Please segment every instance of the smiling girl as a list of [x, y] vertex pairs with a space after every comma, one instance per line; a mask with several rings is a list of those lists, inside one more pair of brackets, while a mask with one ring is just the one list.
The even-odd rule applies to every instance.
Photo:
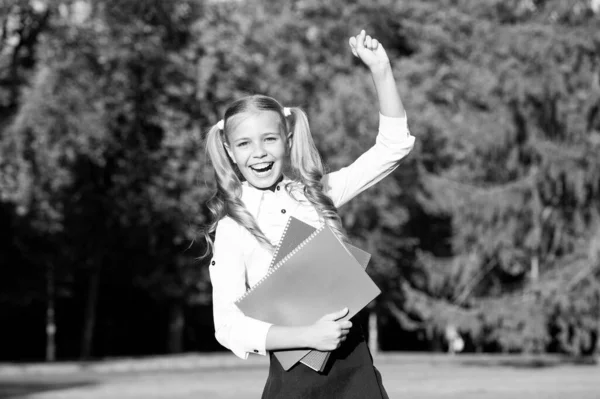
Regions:
[[207, 133], [207, 151], [215, 172], [217, 191], [208, 203], [214, 219], [205, 231], [206, 242], [213, 255], [209, 268], [213, 291], [213, 310], [216, 339], [243, 360], [253, 353], [264, 355], [271, 351], [301, 348], [333, 351], [328, 367], [320, 374], [300, 363], [285, 372], [275, 356], [271, 355], [269, 373], [262, 398], [383, 398], [387, 397], [358, 324], [342, 319], [347, 313], [345, 309], [326, 315], [311, 325], [291, 327], [271, 324], [245, 316], [235, 305], [235, 301], [267, 274], [275, 244], [279, 242], [289, 216], [293, 216], [317, 228], [326, 223], [340, 237], [344, 236], [337, 208], [390, 174], [413, 147], [414, 139], [409, 133], [404, 109], [398, 93], [387, 54], [381, 44], [363, 31], [350, 39], [351, 52], [366, 64], [371, 73], [378, 96], [380, 116], [379, 129], [374, 145], [350, 165], [327, 175], [312, 137], [306, 115], [301, 109], [284, 107], [271, 97], [251, 96], [236, 101], [228, 107], [223, 118]]
[[[286, 160], [287, 150], [291, 144], [291, 135], [286, 136], [280, 115], [275, 112], [259, 112], [254, 115], [243, 119], [232, 129], [227, 141], [224, 146], [230, 158], [248, 184], [256, 188], [269, 189], [283, 177], [283, 165]], [[255, 97], [256, 102], [260, 102], [260, 97]]]

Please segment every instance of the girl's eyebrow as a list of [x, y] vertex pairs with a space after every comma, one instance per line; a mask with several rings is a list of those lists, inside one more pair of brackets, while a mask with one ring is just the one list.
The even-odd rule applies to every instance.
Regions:
[[[262, 137], [270, 135], [279, 135], [280, 133], [281, 132], [276, 132], [272, 131], [274, 132], [265, 132], [260, 134], [260, 137]], [[243, 136], [232, 140], [235, 142], [241, 141], [244, 140], [252, 140], [247, 136]]]

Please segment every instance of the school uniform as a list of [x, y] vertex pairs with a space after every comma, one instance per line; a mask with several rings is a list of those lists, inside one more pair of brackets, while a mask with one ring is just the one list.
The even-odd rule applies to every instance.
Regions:
[[[246, 359], [250, 353], [267, 355], [265, 348], [266, 337], [271, 324], [245, 316], [233, 303], [267, 273], [272, 254], [260, 244], [250, 232], [226, 216], [218, 222], [215, 235], [213, 258], [209, 267], [213, 291], [213, 311], [216, 339], [240, 358]], [[275, 357], [271, 355], [269, 375], [262, 398], [376, 398], [383, 397], [380, 384], [369, 351], [356, 321], [347, 339], [340, 348], [332, 354], [328, 367], [323, 373], [318, 373], [302, 364], [298, 364], [288, 371], [284, 371]], [[363, 191], [377, 183], [397, 168], [400, 160], [408, 154], [414, 145], [414, 137], [409, 134], [406, 118], [390, 118], [380, 114], [379, 132], [374, 145], [349, 166], [325, 175], [322, 180], [323, 190], [338, 208]], [[243, 182], [240, 198], [267, 238], [274, 244], [279, 242], [289, 217], [293, 216], [317, 228], [323, 224], [323, 220], [309, 201], [305, 198], [301, 185], [284, 178], [273, 191], [257, 189]]]

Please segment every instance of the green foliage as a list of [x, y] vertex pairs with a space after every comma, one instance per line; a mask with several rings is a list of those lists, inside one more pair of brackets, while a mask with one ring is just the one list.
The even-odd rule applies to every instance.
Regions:
[[[541, 291], [543, 300], [525, 301], [532, 280], [559, 279], [551, 273], [558, 268], [575, 269], [566, 256], [586, 252], [590, 236], [597, 227], [599, 207], [598, 127], [593, 116], [598, 105], [597, 74], [592, 66], [598, 63], [598, 39], [591, 32], [597, 31], [598, 19], [592, 13], [563, 8], [562, 2], [548, 2], [523, 8], [524, 2], [503, 3], [495, 10], [483, 5], [468, 15], [459, 5], [450, 14], [452, 21], [435, 20], [435, 30], [452, 34], [432, 36], [428, 42], [426, 62], [412, 79], [416, 82], [429, 82], [411, 90], [424, 94], [424, 123], [424, 161], [423, 180], [425, 193], [418, 198], [428, 212], [452, 215], [452, 261], [436, 262], [422, 256], [422, 262], [432, 277], [430, 291], [435, 295], [441, 278], [444, 289], [436, 294], [471, 310], [463, 321], [463, 330], [471, 334], [475, 346], [486, 347], [490, 338], [475, 338], [483, 331], [490, 331], [497, 349], [507, 351], [530, 351], [553, 350], [579, 354], [563, 335], [559, 339], [550, 335], [555, 305], [549, 292]], [[563, 290], [560, 299], [578, 308], [576, 314], [584, 319], [584, 323], [562, 320], [562, 330], [578, 331], [575, 335], [591, 337], [598, 335], [598, 315], [594, 289], [577, 293], [591, 308], [576, 306], [575, 292]], [[438, 66], [438, 79], [428, 80], [420, 74], [434, 72], [430, 65]], [[426, 35], [430, 22], [412, 23]], [[587, 259], [586, 264], [593, 268], [593, 261]], [[439, 272], [441, 263], [448, 272]], [[497, 297], [491, 303], [485, 297]]]
[[[0, 207], [2, 247], [0, 306], [25, 307], [44, 302], [48, 270], [55, 274], [57, 295], [72, 312], [74, 304], [88, 300], [100, 313], [78, 310], [89, 320], [98, 317], [98, 330], [107, 337], [136, 323], [109, 314], [134, 297], [157, 312], [157, 324], [191, 336], [199, 333], [181, 327], [182, 310], [210, 304], [210, 289], [205, 262], [195, 258], [205, 250], [198, 231], [206, 220], [205, 202], [212, 191], [212, 174], [202, 150], [202, 134], [220, 118], [227, 103], [245, 94], [262, 93], [307, 109], [318, 147], [331, 170], [347, 164], [373, 143], [377, 121], [376, 97], [368, 74], [347, 50], [347, 37], [363, 27], [381, 40], [390, 55], [417, 146], [395, 173], [339, 210], [354, 242], [374, 254], [369, 272], [385, 292], [374, 307], [395, 319], [403, 329], [434, 343], [450, 323], [464, 333], [469, 351], [590, 353], [596, 350], [600, 327], [598, 235], [600, 212], [600, 88], [597, 69], [600, 59], [599, 19], [586, 1], [423, 0], [418, 2], [370, 1], [170, 1], [115, 0], [49, 2], [47, 7], [25, 0], [0, 4]], [[94, 276], [101, 282], [97, 299], [91, 296]], [[99, 349], [99, 354], [123, 354], [120, 350]], [[69, 328], [78, 334], [82, 327], [74, 320]]]

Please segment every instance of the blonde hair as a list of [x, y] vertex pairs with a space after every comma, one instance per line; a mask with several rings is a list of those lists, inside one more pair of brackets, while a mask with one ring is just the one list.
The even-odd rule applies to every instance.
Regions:
[[[324, 174], [324, 166], [311, 134], [306, 114], [299, 108], [290, 108], [290, 115], [286, 118], [283, 107], [273, 98], [261, 95], [253, 95], [235, 101], [226, 110], [222, 125], [216, 124], [208, 132], [206, 138], [206, 152], [215, 170], [216, 190], [207, 203], [211, 216], [211, 221], [203, 231], [207, 246], [206, 252], [202, 257], [208, 256], [213, 250], [213, 240], [212, 235], [215, 231], [218, 223], [223, 217], [228, 216], [252, 234], [263, 246], [272, 251], [274, 246], [261, 230], [254, 218], [245, 207], [241, 199], [243, 177], [227, 153], [224, 146], [227, 141], [227, 133], [233, 129], [243, 114], [273, 111], [277, 113], [286, 132], [292, 132], [293, 145], [290, 150], [290, 178], [301, 185], [306, 198], [315, 208], [326, 224], [342, 239], [346, 240], [337, 210], [330, 198], [324, 194], [321, 180]], [[290, 190], [289, 184], [285, 189]]]

